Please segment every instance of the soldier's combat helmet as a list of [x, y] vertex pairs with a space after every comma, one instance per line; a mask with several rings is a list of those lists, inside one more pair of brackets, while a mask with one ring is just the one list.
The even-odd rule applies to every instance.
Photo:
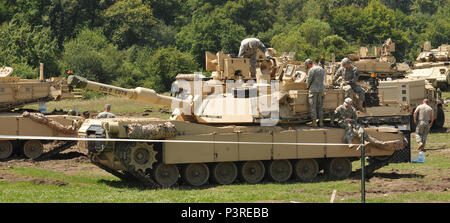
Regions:
[[306, 69], [309, 64], [313, 64], [313, 61], [310, 59], [306, 59], [305, 61], [305, 65]]
[[347, 64], [351, 63], [351, 60], [348, 58], [344, 58], [343, 60], [342, 58], [341, 65], [344, 66]]
[[347, 106], [351, 105], [352, 103], [352, 99], [350, 98], [346, 98], [344, 101], [344, 105]]

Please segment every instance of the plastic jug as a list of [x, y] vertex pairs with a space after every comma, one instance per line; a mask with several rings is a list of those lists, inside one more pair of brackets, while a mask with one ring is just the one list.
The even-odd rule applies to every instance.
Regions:
[[424, 152], [420, 151], [418, 155], [418, 158], [417, 162], [422, 163], [426, 162], [425, 161], [425, 157]]
[[415, 157], [418, 159], [413, 158], [412, 162], [415, 163], [424, 163], [425, 161], [425, 156], [424, 152], [420, 151], [418, 155], [418, 157]]

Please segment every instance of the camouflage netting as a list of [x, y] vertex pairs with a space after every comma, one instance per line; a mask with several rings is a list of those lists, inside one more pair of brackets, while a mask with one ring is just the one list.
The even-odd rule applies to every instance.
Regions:
[[24, 117], [29, 118], [34, 121], [42, 124], [46, 125], [52, 129], [65, 134], [76, 134], [77, 132], [77, 128], [74, 126], [65, 126], [58, 122], [53, 120], [49, 119], [42, 114], [40, 113], [35, 113], [25, 112], [21, 115]]
[[[402, 150], [408, 143], [405, 138], [402, 140], [400, 139], [396, 140], [392, 140], [382, 141], [371, 136], [366, 133], [364, 133], [364, 137], [367, 144], [375, 147], [379, 149], [393, 151]], [[361, 142], [358, 133], [355, 133], [356, 138], [355, 136], [353, 143], [360, 144]]]
[[174, 125], [169, 122], [167, 122], [163, 124], [149, 124], [145, 125], [137, 124], [132, 124], [128, 126], [128, 136], [129, 138], [140, 139], [159, 139], [171, 137], [175, 136], [177, 132]]
[[405, 144], [404, 140], [400, 140], [382, 141], [378, 140], [372, 137], [369, 136], [366, 138], [369, 143], [380, 149], [393, 151], [400, 150], [404, 148], [406, 144]]

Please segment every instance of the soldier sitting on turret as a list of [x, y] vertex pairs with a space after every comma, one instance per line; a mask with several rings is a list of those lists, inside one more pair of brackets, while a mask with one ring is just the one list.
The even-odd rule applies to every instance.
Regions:
[[[339, 82], [341, 88], [345, 90], [345, 98], [350, 97], [350, 89], [351, 89], [357, 93], [359, 97], [358, 104], [359, 109], [364, 110], [363, 105], [363, 103], [365, 99], [365, 94], [364, 89], [360, 86], [355, 83], [359, 80], [359, 72], [357, 68], [351, 64], [351, 60], [347, 58], [344, 58], [341, 63], [341, 67], [337, 70], [333, 78], [333, 83], [337, 83], [338, 78], [342, 76], [342, 79], [340, 83]], [[350, 88], [346, 87], [348, 86], [352, 87]]]

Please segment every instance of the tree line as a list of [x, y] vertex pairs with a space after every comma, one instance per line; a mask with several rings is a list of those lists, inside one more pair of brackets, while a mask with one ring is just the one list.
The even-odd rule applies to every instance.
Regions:
[[241, 40], [247, 37], [258, 37], [266, 46], [275, 48], [278, 53], [296, 51], [296, 60], [303, 60], [323, 55], [329, 60], [332, 53], [339, 59], [358, 50], [360, 46], [380, 45], [389, 37], [396, 43], [396, 51], [394, 55], [398, 61], [412, 61], [417, 56], [424, 41], [431, 41], [434, 48], [447, 42], [450, 35], [450, 0], [245, 0], [91, 0], [0, 0], [0, 66], [10, 66], [14, 68], [15, 75], [26, 78], [34, 78], [38, 76], [38, 69], [40, 61], [45, 64], [46, 77], [62, 75], [66, 68], [72, 68], [76, 73], [92, 80], [124, 87], [134, 87], [141, 86], [155, 89], [159, 92], [168, 90], [177, 73], [185, 73], [204, 70], [204, 51], [214, 52], [221, 51], [237, 54]]

